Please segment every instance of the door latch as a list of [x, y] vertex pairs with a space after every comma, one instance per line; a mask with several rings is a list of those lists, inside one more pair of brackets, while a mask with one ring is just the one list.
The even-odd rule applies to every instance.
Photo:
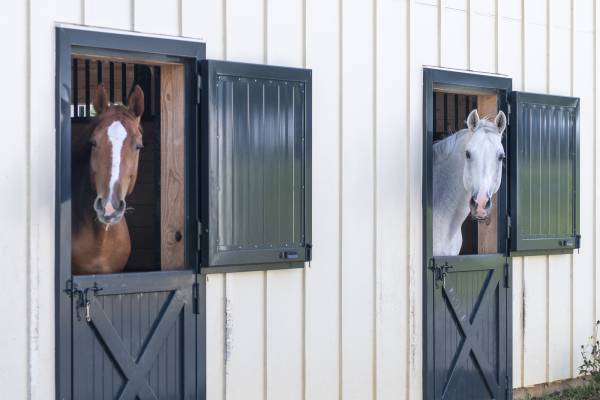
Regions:
[[442, 287], [445, 289], [446, 279], [448, 272], [448, 270], [454, 268], [451, 264], [450, 266], [447, 261], [442, 265], [436, 264], [434, 259], [431, 269], [433, 270], [435, 282], [436, 289], [438, 289], [441, 281]]

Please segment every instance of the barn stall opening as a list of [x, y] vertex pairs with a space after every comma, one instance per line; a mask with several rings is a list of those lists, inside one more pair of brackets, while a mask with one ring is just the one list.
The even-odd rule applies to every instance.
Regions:
[[[106, 398], [204, 398], [206, 390], [206, 310], [205, 273], [300, 268], [311, 258], [311, 75], [310, 70], [207, 60], [203, 41], [147, 37], [65, 27], [56, 30], [60, 50], [57, 54], [59, 116], [57, 120], [58, 144], [61, 154], [59, 169], [57, 252], [57, 370], [68, 371], [58, 377], [57, 398], [92, 398], [101, 391]], [[105, 259], [97, 256], [93, 263], [101, 266], [86, 273], [75, 271], [75, 255], [82, 244], [75, 235], [76, 200], [88, 180], [102, 174], [93, 169], [93, 161], [105, 144], [111, 144], [106, 169], [116, 174], [126, 166], [114, 167], [123, 146], [134, 146], [139, 157], [136, 184], [127, 200], [125, 219], [129, 226], [131, 253], [123, 268], [102, 274]], [[140, 142], [124, 140], [119, 147], [111, 136], [111, 128], [121, 118], [102, 131], [102, 118], [112, 110], [126, 116], [125, 107], [134, 110], [142, 129]], [[99, 215], [91, 222], [102, 245], [116, 225], [111, 222], [115, 207], [105, 215], [108, 206], [96, 207], [105, 195], [97, 191], [83, 207]], [[90, 174], [79, 179], [82, 157], [90, 157]], [[124, 243], [115, 240], [110, 251], [117, 252]], [[144, 92], [144, 105], [131, 103], [140, 99]], [[136, 177], [131, 174], [129, 188]]]

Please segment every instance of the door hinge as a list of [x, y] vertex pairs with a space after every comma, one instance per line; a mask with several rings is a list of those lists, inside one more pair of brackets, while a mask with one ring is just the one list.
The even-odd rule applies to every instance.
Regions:
[[200, 104], [202, 85], [202, 77], [203, 76], [199, 75], [197, 77], [197, 98], [196, 100], [197, 104]]
[[507, 120], [507, 125], [510, 125], [510, 116], [512, 111], [511, 108], [510, 102], [508, 102], [507, 105], [507, 113], [508, 111]]
[[197, 251], [200, 251], [201, 249], [201, 243], [202, 229], [202, 225], [201, 221], [198, 221], [197, 224]]
[[512, 390], [511, 385], [510, 377], [507, 374], [505, 377], [505, 398], [508, 399], [512, 396], [510, 396]]
[[577, 233], [573, 236], [575, 236], [575, 247], [576, 249], [580, 249], [581, 243], [581, 235]]
[[[199, 286], [198, 282], [193, 283], [192, 292], [193, 312], [195, 314], [199, 314]], [[200, 276], [201, 279], [204, 276]]]
[[510, 288], [511, 279], [510, 272], [510, 265], [507, 259], [504, 264], [504, 287], [506, 288]]
[[506, 220], [506, 225], [507, 233], [506, 231], [507, 240], [509, 240], [511, 235], [511, 228], [512, 226], [511, 219], [510, 215], [507, 215]]

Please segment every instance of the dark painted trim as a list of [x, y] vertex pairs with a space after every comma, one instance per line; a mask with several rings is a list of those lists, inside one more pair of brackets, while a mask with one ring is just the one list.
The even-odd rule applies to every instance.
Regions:
[[[55, 333], [56, 341], [55, 378], [57, 399], [72, 399], [72, 389], [71, 372], [72, 368], [72, 319], [71, 300], [64, 290], [68, 280], [72, 279], [71, 270], [71, 141], [70, 99], [71, 93], [71, 55], [81, 53], [118, 57], [133, 56], [155, 61], [166, 61], [183, 63], [185, 67], [185, 87], [186, 181], [185, 205], [186, 209], [185, 262], [189, 269], [198, 271], [197, 232], [197, 166], [196, 162], [199, 113], [196, 97], [197, 77], [197, 65], [205, 56], [205, 44], [193, 41], [105, 32], [57, 27], [56, 32], [56, 154], [56, 207], [55, 256], [56, 318]], [[204, 399], [206, 395], [205, 377], [206, 373], [205, 348], [197, 352], [197, 389], [198, 399]], [[201, 314], [197, 317], [197, 327], [205, 327], [205, 278], [196, 276]], [[146, 272], [140, 279], [144, 281], [162, 280], [169, 274], [175, 276], [179, 272]], [[197, 329], [198, 345], [206, 343], [205, 329]], [[119, 276], [96, 276], [97, 281], [107, 280], [106, 285]], [[77, 277], [78, 281], [95, 278], [87, 277]]]
[[[479, 74], [463, 71], [423, 67], [423, 177], [422, 199], [423, 215], [423, 227], [422, 231], [423, 249], [423, 390], [423, 398], [427, 400], [434, 400], [434, 337], [433, 304], [435, 286], [433, 273], [429, 268], [433, 259], [432, 246], [432, 173], [431, 168], [434, 125], [433, 116], [433, 88], [437, 85], [451, 85], [463, 88], [492, 90], [497, 92], [498, 100], [498, 109], [504, 111], [508, 116], [508, 95], [512, 89], [512, 79], [506, 76], [485, 74]], [[501, 188], [498, 192], [498, 252], [503, 258], [507, 256], [506, 214], [508, 207], [507, 169], [503, 173]], [[474, 257], [482, 266], [487, 257], [499, 257], [499, 255], [475, 255]], [[512, 333], [512, 321], [508, 318], [507, 336]], [[452, 259], [464, 262], [469, 260], [469, 256], [460, 256]], [[513, 351], [507, 351], [507, 367], [512, 365], [509, 361]], [[506, 301], [510, 303], [511, 289], [508, 288]], [[503, 141], [504, 148], [508, 150], [505, 134]]]

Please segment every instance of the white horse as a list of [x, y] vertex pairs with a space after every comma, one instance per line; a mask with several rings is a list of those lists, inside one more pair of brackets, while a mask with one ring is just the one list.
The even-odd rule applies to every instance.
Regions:
[[477, 110], [472, 110], [467, 119], [467, 129], [463, 129], [433, 145], [433, 256], [459, 255], [462, 244], [461, 226], [468, 215], [480, 222], [490, 219], [492, 197], [498, 190], [501, 183], [503, 163], [505, 155], [501, 140], [508, 121], [501, 110], [493, 122], [484, 118], [480, 120]]

